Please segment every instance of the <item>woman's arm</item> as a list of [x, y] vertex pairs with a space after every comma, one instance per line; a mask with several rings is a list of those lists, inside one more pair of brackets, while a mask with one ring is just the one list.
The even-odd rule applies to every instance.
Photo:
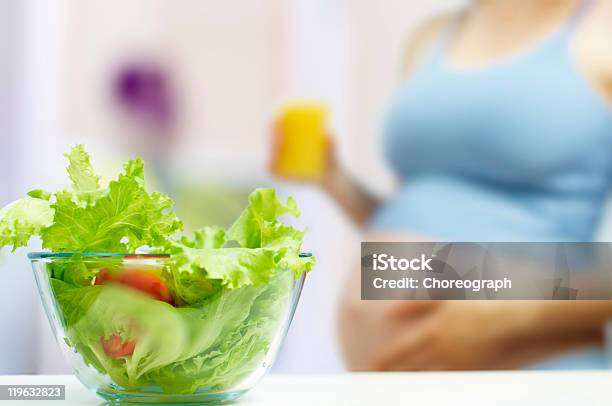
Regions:
[[[605, 323], [612, 318], [612, 301], [362, 301], [360, 297], [360, 264], [356, 262], [346, 282], [339, 310], [339, 335], [347, 366], [353, 370], [436, 370], [461, 369], [465, 370], [508, 369], [518, 368], [578, 349], [594, 345], [602, 345]], [[408, 235], [378, 235], [373, 239], [379, 241], [422, 241], [423, 237]]]
[[527, 341], [557, 337], [578, 336], [601, 340], [605, 323], [612, 318], [612, 301], [604, 300], [600, 301], [551, 301], [519, 302], [516, 309], [525, 315], [520, 318], [515, 317], [517, 324], [512, 337], [513, 341], [520, 343]]
[[[352, 221], [356, 225], [361, 228], [365, 226], [368, 220], [380, 204], [379, 199], [365, 188], [355, 179], [338, 163], [334, 146], [332, 141], [330, 141], [328, 164], [328, 169], [319, 183], [322, 188], [335, 202]], [[434, 16], [418, 27], [410, 38], [402, 59], [401, 68], [401, 77], [407, 76], [441, 30], [446, 26], [456, 13], [447, 13]], [[271, 168], [274, 173], [276, 167], [272, 163]], [[276, 159], [277, 147], [272, 160]], [[276, 174], [283, 176], [281, 172]]]
[[328, 196], [330, 196], [349, 218], [359, 227], [364, 227], [369, 219], [380, 203], [379, 199], [362, 186], [337, 163], [333, 146], [330, 150], [330, 156], [328, 160], [328, 168], [321, 182], [321, 186]]
[[581, 71], [589, 80], [593, 86], [595, 91], [599, 91], [608, 104], [612, 106], [612, 51], [606, 39], [612, 37], [612, 2], [605, 0], [600, 0], [595, 2], [587, 11], [587, 15], [579, 23], [578, 29], [572, 43], [572, 51], [578, 67]]
[[[364, 226], [369, 218], [381, 202], [346, 172], [338, 163], [335, 158], [334, 148], [330, 148], [329, 169], [322, 182], [323, 189], [343, 210], [358, 226]], [[401, 68], [401, 76], [406, 77], [431, 44], [441, 30], [449, 23], [456, 13], [447, 13], [434, 16], [418, 27], [410, 37], [402, 59]]]
[[[612, 318], [612, 301], [486, 301], [410, 302], [397, 302], [388, 314], [388, 323], [401, 322], [406, 326], [402, 332], [391, 337], [384, 347], [372, 352], [370, 368], [382, 370], [460, 369], [462, 370], [515, 368], [546, 359], [552, 355], [595, 344], [601, 344], [605, 323]], [[415, 320], [413, 309], [416, 305], [421, 315], [429, 303], [430, 309], [420, 320]]]

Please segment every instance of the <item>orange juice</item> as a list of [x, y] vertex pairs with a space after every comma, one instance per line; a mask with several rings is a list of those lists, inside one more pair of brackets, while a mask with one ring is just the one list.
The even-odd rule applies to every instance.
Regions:
[[276, 123], [277, 148], [274, 165], [274, 171], [278, 174], [285, 177], [303, 180], [320, 180], [326, 168], [328, 148], [327, 137], [327, 125], [328, 111], [325, 104], [317, 102], [293, 102], [285, 105], [281, 110]]

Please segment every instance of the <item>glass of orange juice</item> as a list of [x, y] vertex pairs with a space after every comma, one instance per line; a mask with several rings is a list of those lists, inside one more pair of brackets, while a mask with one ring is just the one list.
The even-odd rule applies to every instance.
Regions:
[[320, 180], [324, 173], [327, 165], [328, 147], [328, 133], [327, 129], [328, 109], [324, 103], [315, 101], [296, 101], [285, 104], [281, 109], [276, 119], [275, 137], [276, 149], [272, 169], [276, 174], [288, 178], [311, 181]]

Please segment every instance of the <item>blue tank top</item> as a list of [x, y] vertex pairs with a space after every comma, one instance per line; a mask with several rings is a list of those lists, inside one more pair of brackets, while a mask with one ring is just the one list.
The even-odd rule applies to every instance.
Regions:
[[588, 241], [593, 238], [609, 188], [612, 171], [612, 111], [575, 65], [570, 49], [574, 28], [585, 7], [581, 4], [569, 21], [543, 41], [525, 51], [482, 68], [471, 69], [452, 68], [445, 63], [447, 45], [454, 30], [443, 33], [406, 82], [401, 85], [391, 103], [384, 122], [383, 141], [386, 156], [391, 166], [403, 181], [399, 192], [372, 217], [371, 227], [378, 230], [413, 232], [443, 240], [466, 241]]

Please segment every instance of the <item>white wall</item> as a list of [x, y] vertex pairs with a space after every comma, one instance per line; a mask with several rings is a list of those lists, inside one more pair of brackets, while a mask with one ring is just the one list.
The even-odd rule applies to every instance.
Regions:
[[[0, 78], [0, 166], [0, 207], [18, 197], [19, 185], [23, 182], [25, 166], [15, 151], [23, 150], [19, 135], [21, 131], [19, 113], [22, 100], [20, 96], [22, 80], [20, 69], [22, 65], [22, 52], [23, 36], [21, 30], [24, 14], [24, 4], [17, 2], [0, 2]], [[2, 324], [2, 333], [0, 339], [0, 373], [19, 372], [32, 372], [35, 368], [35, 359], [29, 356], [31, 349], [35, 347], [37, 316], [37, 295], [32, 288], [33, 279], [27, 264], [21, 258], [2, 255], [0, 259], [0, 273], [3, 282], [0, 286], [0, 320]]]
[[343, 150], [345, 160], [352, 172], [366, 183], [373, 190], [383, 194], [389, 193], [393, 187], [393, 179], [381, 159], [381, 153], [378, 138], [383, 114], [388, 100], [400, 79], [400, 64], [409, 34], [419, 22], [443, 10], [456, 7], [463, 2], [455, 0], [415, 1], [393, 0], [376, 1], [366, 0], [349, 0], [347, 4], [347, 12], [350, 26], [349, 61], [347, 75], [346, 101], [348, 132]]
[[[57, 139], [52, 121], [54, 101], [50, 98], [54, 82], [54, 28], [57, 5], [55, 1], [40, 2], [33, 1], [0, 1], [0, 88], [2, 92], [0, 99], [0, 188], [0, 206], [21, 196], [36, 185], [48, 184], [49, 178], [47, 169], [50, 163], [49, 157], [54, 155]], [[37, 371], [40, 359], [47, 353], [46, 346], [50, 342], [48, 324], [44, 317], [26, 254], [29, 249], [21, 249], [13, 254], [3, 253], [0, 263], [0, 270], [3, 282], [0, 287], [0, 319], [3, 328], [0, 337], [0, 373], [31, 373]], [[57, 354], [57, 350], [53, 349], [51, 354]]]

